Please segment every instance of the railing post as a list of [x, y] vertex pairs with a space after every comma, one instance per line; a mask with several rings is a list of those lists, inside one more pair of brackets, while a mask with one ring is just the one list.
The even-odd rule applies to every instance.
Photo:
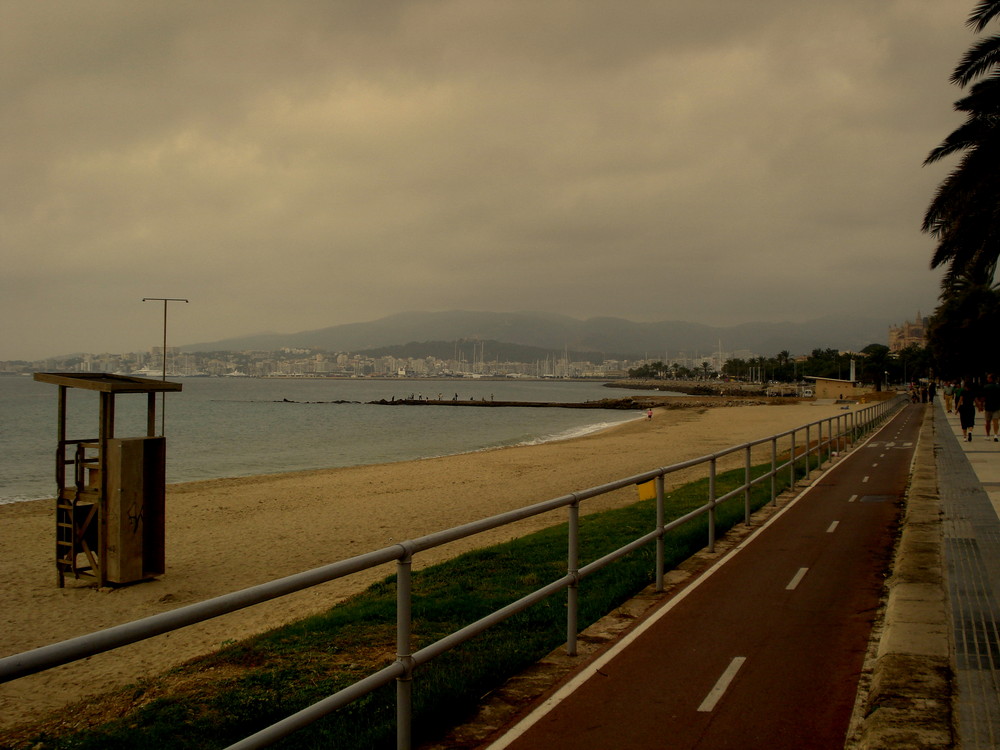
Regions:
[[808, 482], [810, 478], [811, 470], [810, 460], [811, 444], [810, 425], [805, 425], [805, 449], [804, 453], [805, 461], [805, 468], [804, 481]]
[[794, 491], [797, 482], [796, 471], [796, 464], [797, 460], [796, 451], [796, 441], [795, 437], [797, 430], [793, 429], [791, 433], [790, 452], [790, 490]]
[[826, 420], [826, 458], [827, 462], [832, 463], [833, 461], [833, 417], [831, 417]]
[[[829, 419], [821, 420], [820, 431], [820, 466], [822, 467], [824, 463], [823, 454], [823, 448], [825, 445], [827, 455], [826, 462], [832, 461], [832, 425]], [[823, 437], [823, 423], [825, 423], [826, 429], [826, 437], [824, 441]]]
[[412, 741], [412, 617], [412, 557], [408, 549], [406, 554], [397, 561], [397, 660], [405, 667], [405, 672], [396, 681], [397, 750], [410, 750]]
[[656, 539], [655, 558], [656, 571], [655, 576], [655, 589], [657, 593], [664, 592], [665, 541], [664, 537], [665, 515], [664, 478], [662, 474], [655, 478], [656, 498], [656, 526], [658, 535]]
[[824, 462], [823, 453], [824, 442], [823, 439], [823, 420], [819, 420], [817, 424], [817, 452], [816, 450], [817, 458], [817, 470], [821, 470]]
[[[832, 425], [829, 419], [820, 421], [819, 430], [819, 464], [821, 468], [824, 464], [823, 453], [823, 447], [825, 446], [827, 455], [826, 462], [832, 461]], [[825, 422], [827, 430], [825, 443], [823, 437], [823, 425]]]
[[751, 523], [751, 447], [748, 443], [745, 449], [745, 477], [744, 496], [745, 526], [749, 527]]
[[771, 503], [776, 505], [777, 495], [777, 436], [772, 436], [770, 443], [771, 451], [770, 485]]
[[711, 553], [715, 551], [715, 535], [716, 505], [716, 465], [717, 459], [714, 454], [710, 459], [709, 474], [709, 494], [708, 527], [708, 551]]
[[567, 573], [574, 578], [567, 588], [567, 640], [566, 647], [567, 655], [574, 657], [577, 653], [578, 606], [578, 580], [577, 576], [579, 569], [579, 501], [575, 499], [568, 507], [568, 544]]

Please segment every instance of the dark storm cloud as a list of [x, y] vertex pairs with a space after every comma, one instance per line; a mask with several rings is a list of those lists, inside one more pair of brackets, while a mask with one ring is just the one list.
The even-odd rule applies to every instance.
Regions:
[[969, 8], [934, 0], [899, 2], [577, 2], [286, 2], [9, 4], [0, 41], [4, 187], [0, 208], [6, 260], [1, 292], [5, 317], [30, 320], [0, 339], [0, 357], [148, 347], [158, 328], [158, 312], [137, 302], [144, 296], [180, 296], [193, 301], [177, 311], [174, 339], [181, 343], [265, 330], [299, 330], [373, 318], [406, 309], [526, 309], [719, 323], [807, 318], [847, 310], [897, 321], [934, 306], [937, 278], [927, 270], [931, 242], [919, 233], [921, 213], [947, 167], [921, 169], [924, 156], [956, 123], [947, 74], [972, 38], [962, 23]]

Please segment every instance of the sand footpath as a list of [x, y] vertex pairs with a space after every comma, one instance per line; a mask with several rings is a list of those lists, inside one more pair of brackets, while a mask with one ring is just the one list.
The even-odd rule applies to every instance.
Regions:
[[[797, 404], [658, 410], [652, 420], [641, 419], [592, 435], [564, 441], [409, 462], [170, 485], [167, 490], [167, 572], [160, 579], [118, 589], [98, 590], [86, 582], [69, 579], [64, 589], [55, 587], [53, 509], [50, 501], [0, 505], [0, 565], [5, 573], [0, 584], [0, 656], [6, 656], [278, 578], [412, 538], [712, 452], [838, 414], [840, 406]], [[123, 685], [218, 647], [221, 643], [254, 634], [321, 610], [394, 571], [388, 567], [358, 575], [24, 679], [0, 686], [0, 727], [15, 725], [77, 699]], [[565, 519], [554, 513], [418, 555], [418, 567]], [[584, 513], [634, 502], [637, 493], [631, 488], [585, 502]]]

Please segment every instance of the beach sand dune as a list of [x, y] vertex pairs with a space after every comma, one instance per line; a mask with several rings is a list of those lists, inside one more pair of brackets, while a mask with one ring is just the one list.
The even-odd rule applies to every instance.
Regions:
[[[85, 582], [69, 579], [65, 588], [55, 587], [53, 509], [48, 500], [0, 506], [0, 561], [4, 574], [0, 587], [1, 656], [10, 655], [282, 577], [419, 536], [719, 450], [841, 413], [839, 406], [798, 404], [659, 410], [652, 420], [641, 419], [592, 435], [564, 441], [409, 462], [170, 485], [167, 491], [167, 572], [159, 579], [127, 587], [99, 590]], [[72, 702], [137, 680], [214, 649], [224, 642], [249, 636], [324, 609], [394, 571], [387, 566], [79, 662], [0, 686], [0, 727], [16, 725]], [[566, 519], [560, 513], [533, 519], [418, 555], [417, 568]], [[636, 492], [631, 488], [585, 502], [584, 513], [635, 502]], [[742, 465], [742, 455], [736, 455], [730, 465]]]

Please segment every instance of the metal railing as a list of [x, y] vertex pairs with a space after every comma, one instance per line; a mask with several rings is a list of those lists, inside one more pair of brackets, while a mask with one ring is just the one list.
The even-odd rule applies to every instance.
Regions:
[[[718, 452], [663, 467], [404, 542], [174, 610], [0, 659], [0, 684], [168, 632], [391, 562], [396, 561], [397, 658], [392, 664], [306, 708], [230, 746], [229, 750], [265, 747], [385, 685], [396, 681], [397, 749], [408, 750], [411, 746], [413, 669], [454, 648], [500, 622], [565, 589], [567, 593], [566, 652], [573, 656], [577, 651], [579, 582], [636, 549], [655, 542], [655, 589], [664, 591], [664, 538], [667, 533], [701, 516], [708, 516], [708, 550], [715, 551], [717, 507], [731, 498], [744, 497], [744, 523], [750, 525], [752, 488], [761, 483], [770, 482], [770, 502], [776, 502], [779, 473], [789, 471], [788, 485], [793, 489], [799, 480], [796, 473], [804, 468], [804, 481], [808, 481], [814, 465], [821, 466], [887, 420], [907, 401], [902, 396], [854, 411], [849, 411]], [[411, 645], [411, 571], [414, 554], [562, 508], [568, 511], [568, 554], [566, 574], [496, 611], [413, 653]], [[579, 522], [581, 501], [652, 480], [655, 484], [656, 517], [655, 528], [617, 549], [581, 567], [579, 563]], [[705, 504], [669, 522], [665, 522], [665, 476], [701, 465], [707, 466], [708, 496]], [[743, 453], [743, 484], [717, 497], [716, 482], [720, 460]], [[752, 478], [753, 449], [768, 446], [768, 470]], [[779, 464], [779, 443], [784, 440], [781, 456], [788, 459]]]

